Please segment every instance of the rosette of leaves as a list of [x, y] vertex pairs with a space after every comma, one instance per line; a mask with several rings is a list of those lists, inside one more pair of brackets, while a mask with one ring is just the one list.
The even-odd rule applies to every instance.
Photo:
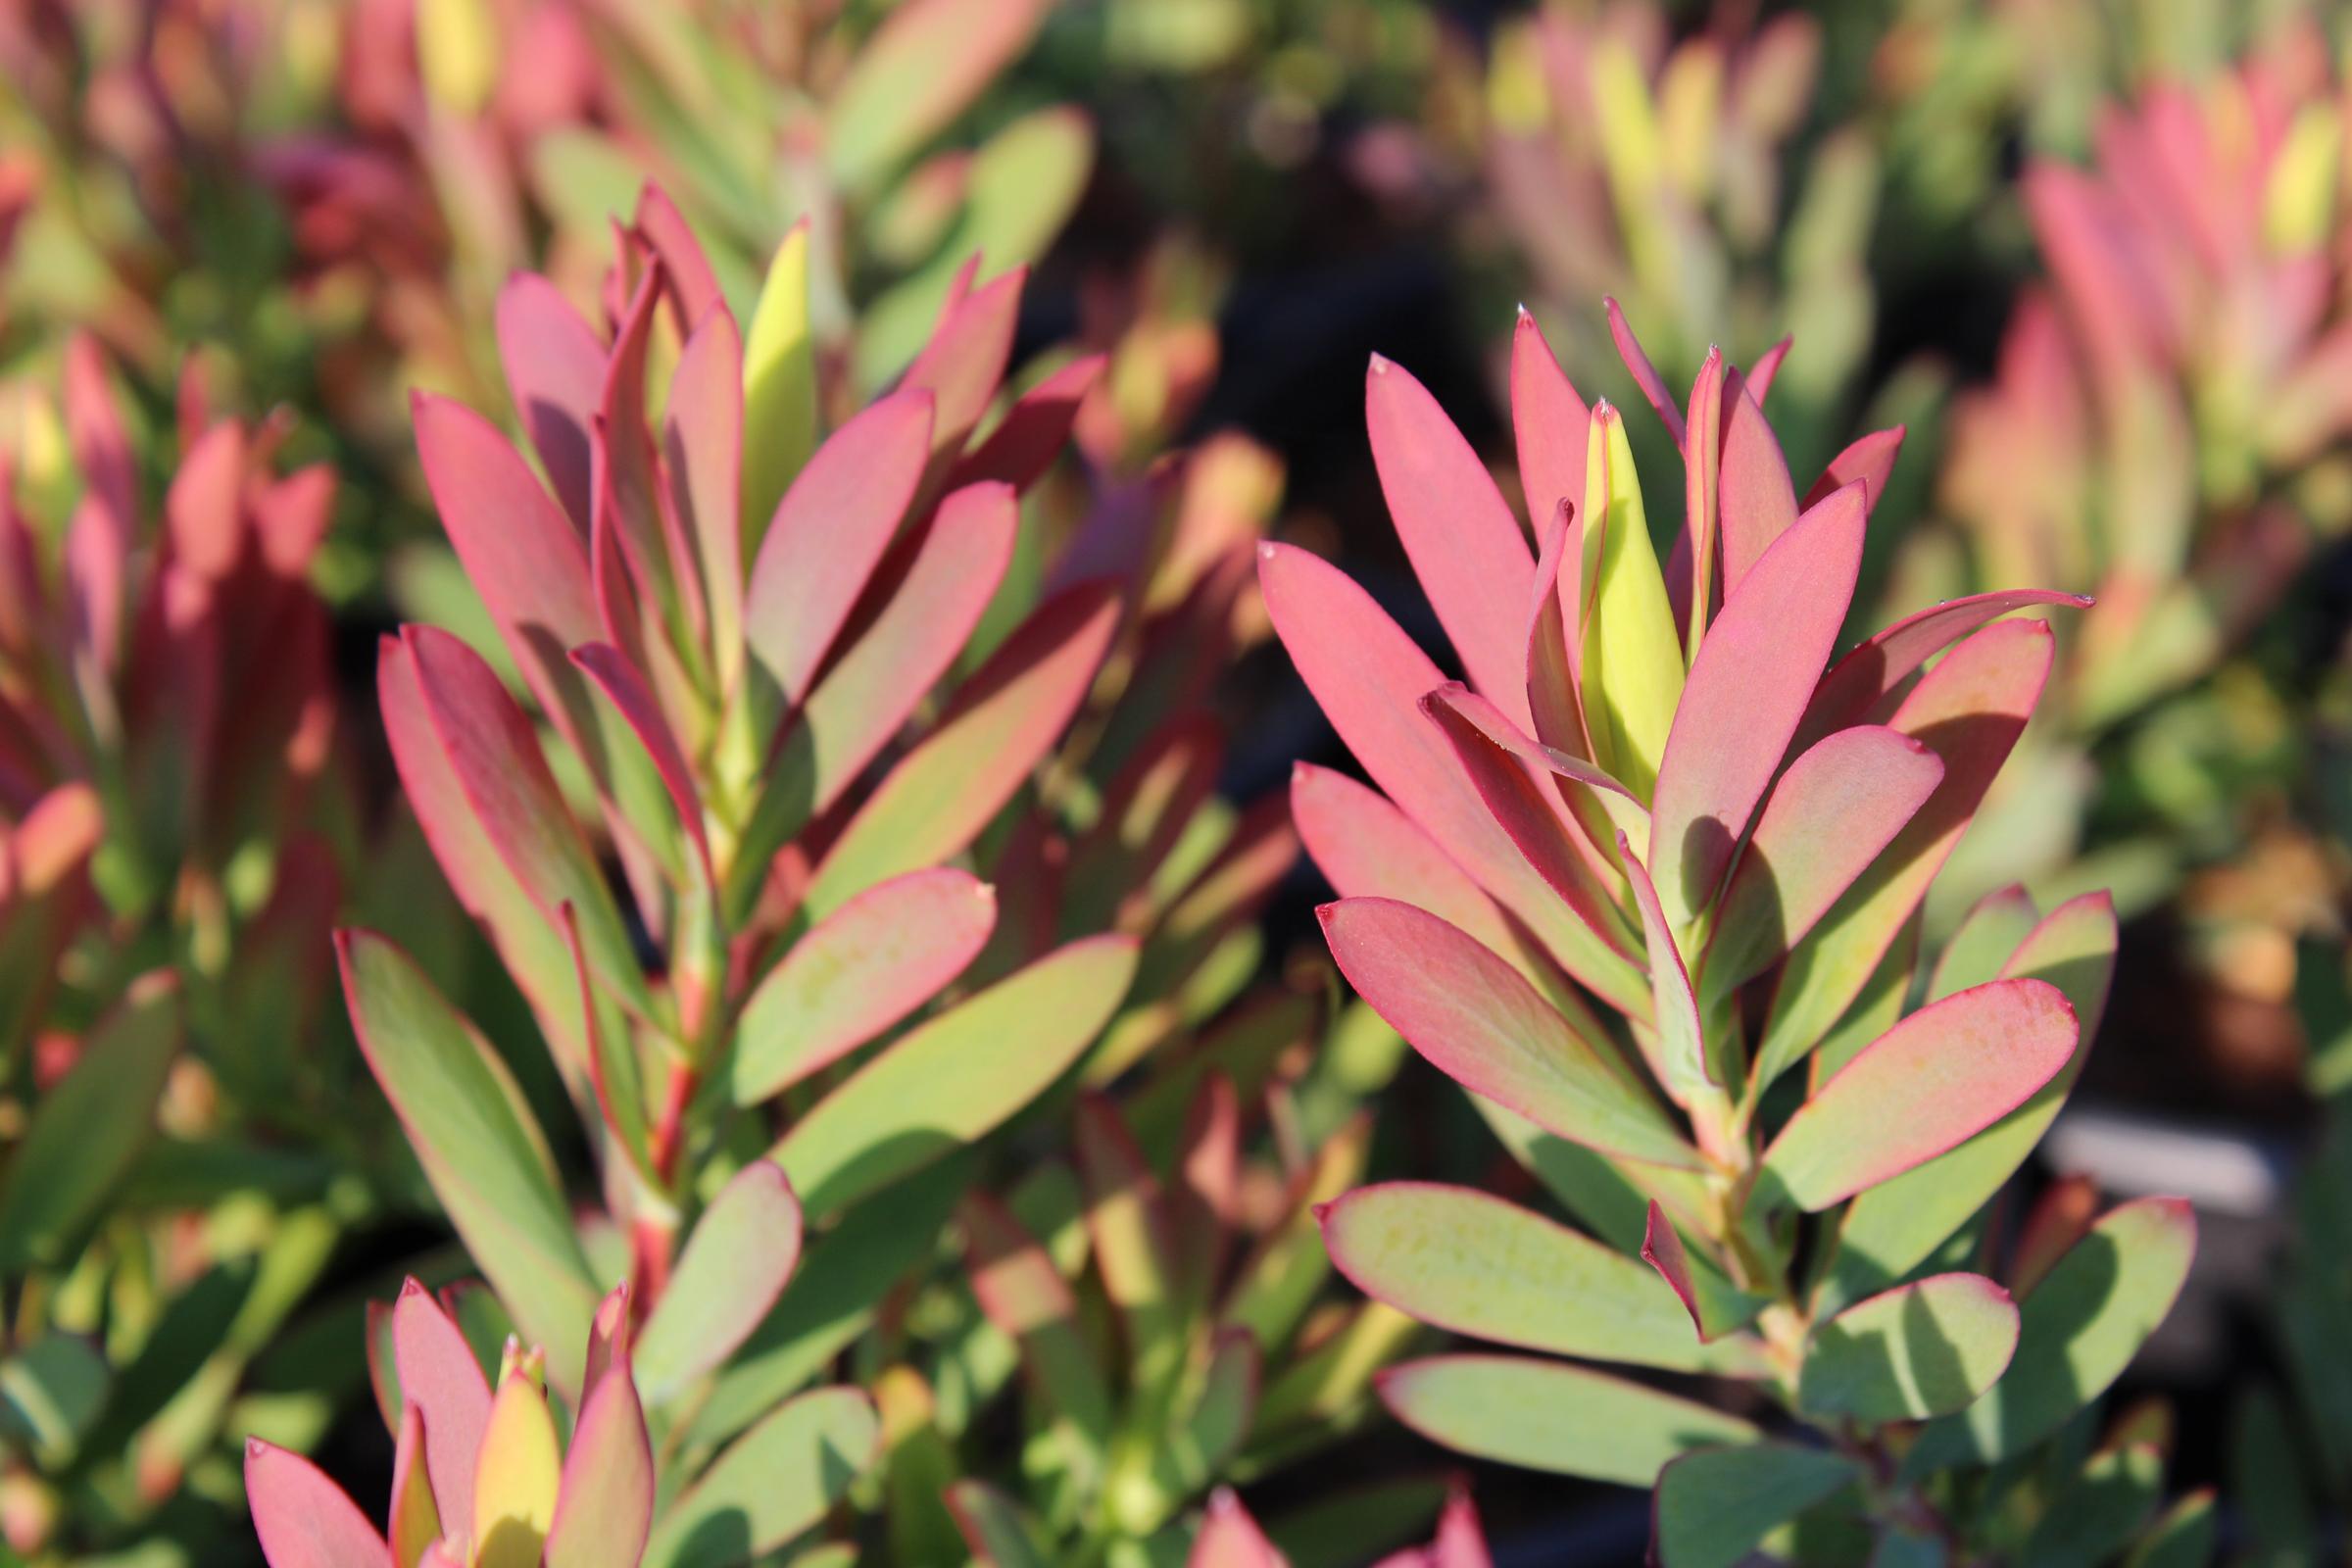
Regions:
[[324, 470], [275, 471], [286, 425], [215, 416], [195, 375], [183, 383], [175, 432], [151, 432], [116, 391], [95, 342], [75, 336], [65, 349], [62, 400], [28, 380], [8, 387], [15, 435], [0, 472], [0, 1280], [13, 1303], [0, 1367], [0, 1441], [7, 1454], [0, 1521], [11, 1548], [32, 1562], [82, 1560], [133, 1545], [193, 1551], [234, 1535], [234, 1455], [225, 1434], [263, 1425], [288, 1444], [314, 1443], [332, 1413], [338, 1378], [275, 1336], [312, 1298], [339, 1237], [371, 1212], [363, 1121], [323, 1115], [347, 1088], [348, 1062], [311, 1047], [327, 976], [316, 935], [335, 914], [350, 848], [325, 614], [306, 575], [327, 522], [334, 486]]
[[[1269, 547], [1260, 569], [1271, 619], [1308, 686], [1371, 780], [1302, 771], [1293, 797], [1306, 850], [1344, 897], [1322, 912], [1333, 956], [1361, 996], [1473, 1102], [1576, 1225], [1469, 1188], [1400, 1182], [1358, 1189], [1321, 1215], [1334, 1261], [1371, 1296], [1430, 1324], [1503, 1348], [1412, 1360], [1382, 1373], [1378, 1390], [1398, 1420], [1463, 1453], [1658, 1491], [1658, 1549], [1665, 1563], [1733, 1563], [1786, 1528], [1900, 1551], [1922, 1523], [1946, 1545], [1977, 1540], [2012, 1467], [2117, 1378], [2183, 1283], [2194, 1237], [2185, 1203], [2147, 1198], [2084, 1223], [2033, 1286], [1971, 1271], [1984, 1212], [2028, 1158], [2080, 1072], [2111, 972], [2116, 926], [2102, 895], [2042, 911], [2012, 899], [1919, 982], [1917, 908], [2033, 710], [2051, 664], [2050, 627], [2007, 613], [2068, 596], [2015, 589], [1946, 603], [1898, 622], [1833, 661], [1892, 433], [1857, 441], [1800, 498], [1762, 411], [1773, 379], [1709, 358], [1684, 406], [1626, 336], [1627, 365], [1685, 456], [1685, 534], [1661, 567], [1618, 410], [1581, 400], [1527, 318], [1513, 356], [1512, 422], [1539, 550], [1436, 402], [1400, 368], [1376, 359], [1366, 383], [1373, 453], [1399, 536], [1469, 681], [1451, 683], [1343, 573], [1298, 550]], [[1743, 1396], [1713, 1403], [1590, 1362], [1730, 1380]]]

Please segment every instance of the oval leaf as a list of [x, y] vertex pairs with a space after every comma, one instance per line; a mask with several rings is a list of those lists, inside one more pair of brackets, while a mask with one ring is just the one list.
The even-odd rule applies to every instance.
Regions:
[[1695, 1447], [1755, 1442], [1760, 1435], [1749, 1423], [1700, 1404], [1566, 1363], [1514, 1356], [1462, 1354], [1425, 1358], [1390, 1368], [1375, 1379], [1381, 1397], [1396, 1418], [1427, 1439], [1473, 1457], [1634, 1487], [1651, 1487], [1667, 1462]]
[[2008, 1367], [2019, 1337], [2019, 1309], [2007, 1291], [1988, 1278], [1953, 1272], [1911, 1283], [1858, 1303], [1816, 1329], [1808, 1345], [1799, 1382], [1799, 1402], [1808, 1412], [1875, 1423], [1928, 1418], [1962, 1408], [1989, 1389]]
[[880, 1431], [873, 1404], [856, 1389], [827, 1388], [791, 1399], [719, 1454], [698, 1482], [666, 1509], [645, 1551], [644, 1568], [726, 1568], [763, 1556], [817, 1522], [877, 1458]]
[[648, 1397], [659, 1404], [697, 1376], [724, 1362], [761, 1321], [787, 1285], [800, 1256], [803, 1226], [800, 1206], [782, 1170], [766, 1160], [753, 1161], [726, 1184], [696, 1224], [661, 1297], [638, 1337], [631, 1365]]

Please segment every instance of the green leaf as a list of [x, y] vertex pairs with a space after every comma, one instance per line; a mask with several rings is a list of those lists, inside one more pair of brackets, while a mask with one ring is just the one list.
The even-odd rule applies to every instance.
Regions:
[[1646, 802], [1650, 797], [1685, 680], [1686, 665], [1681, 639], [1651, 541], [1639, 481], [1620, 414], [1604, 402], [1593, 408], [1589, 429], [1584, 542], [1587, 557], [1579, 580], [1588, 585], [1592, 610], [1585, 627], [1581, 678], [1585, 708], [1592, 733], [1593, 761]]
[[510, 1075], [482, 1039], [394, 945], [369, 931], [344, 929], [335, 936], [347, 1003], [364, 1053], [452, 1222], [527, 1340], [543, 1348], [559, 1380], [571, 1378], [583, 1364], [587, 1328], [600, 1299], [561, 1193], [547, 1146]]
[[773, 1150], [813, 1221], [991, 1132], [1058, 1078], [1109, 1019], [1133, 976], [1137, 948], [1133, 939], [1105, 936], [1075, 941], [907, 1034], [819, 1102]]
[[864, 194], [962, 113], [996, 75], [1023, 54], [1050, 7], [1043, 0], [910, 0], [893, 11], [859, 49], [827, 107], [825, 151], [836, 179], [853, 194]]
[[179, 994], [168, 975], [137, 982], [123, 1003], [94, 1027], [74, 1066], [39, 1100], [21, 1145], [7, 1169], [5, 1194], [0, 1196], [0, 1269], [12, 1273], [37, 1266], [55, 1267], [69, 1263], [111, 1192], [129, 1170], [154, 1129], [155, 1111], [180, 1036]]
[[[2310, 1479], [2301, 1457], [2302, 1446], [2277, 1395], [2267, 1386], [2258, 1384], [2240, 1396], [2231, 1414], [2229, 1438], [2229, 1473], [2232, 1500], [2251, 1548], [2247, 1560], [2264, 1563], [2316, 1562], [2317, 1531]], [[2152, 1513], [2155, 1498], [2152, 1488], [2146, 1502]]]
[[753, 1161], [728, 1182], [695, 1224], [661, 1297], [638, 1337], [631, 1365], [647, 1404], [659, 1406], [690, 1381], [723, 1362], [760, 1325], [790, 1280], [800, 1255], [803, 1230], [801, 1210], [782, 1172], [767, 1161]]
[[1905, 1466], [1912, 1475], [1954, 1464], [1992, 1462], [2022, 1451], [2049, 1434], [2112, 1384], [2168, 1312], [2187, 1275], [2195, 1244], [2195, 1218], [2185, 1200], [2150, 1197], [2121, 1205], [2102, 1218], [2059, 1262], [2022, 1305], [2020, 1340], [2008, 1373], [1975, 1404], [1927, 1426]]
[[108, 1396], [113, 1374], [99, 1348], [78, 1335], [51, 1332], [20, 1348], [0, 1363], [0, 1432], [8, 1436], [12, 1447], [31, 1448], [44, 1468], [55, 1469], [70, 1461], [99, 1416]]
[[770, 1552], [818, 1522], [875, 1459], [881, 1435], [874, 1407], [863, 1392], [830, 1387], [792, 1399], [727, 1448], [693, 1487], [664, 1511], [644, 1555], [645, 1568], [728, 1568]]
[[2154, 1446], [2132, 1445], [2094, 1454], [2072, 1484], [2060, 1491], [2030, 1535], [2020, 1555], [2020, 1568], [2094, 1568], [2113, 1561], [2152, 1518], [2160, 1500], [2163, 1476], [2163, 1456]]
[[1729, 1568], [1747, 1559], [1767, 1533], [1857, 1480], [1863, 1472], [1856, 1461], [1839, 1453], [1780, 1443], [1753, 1443], [1688, 1453], [1668, 1464], [1658, 1478], [1653, 1505], [1657, 1561], [1665, 1568]]
[[1051, 1559], [1030, 1522], [1012, 1497], [982, 1482], [967, 1479], [956, 1482], [947, 1489], [946, 1500], [974, 1562], [985, 1568], [1049, 1568]]
[[1814, 1330], [1799, 1378], [1799, 1403], [1808, 1413], [1845, 1416], [1871, 1423], [1926, 1418], [1962, 1408], [1993, 1384], [2008, 1366], [2019, 1336], [2019, 1312], [2008, 1292], [1991, 1280], [1968, 1273], [1937, 1275], [1864, 1300]]
[[2206, 1568], [2212, 1561], [2218, 1534], [2215, 1494], [2205, 1489], [2182, 1498], [2166, 1511], [2133, 1547], [2126, 1561], [2126, 1568]]
[[792, 226], [775, 250], [751, 319], [744, 350], [744, 420], [749, 439], [742, 455], [741, 516], [746, 560], [754, 560], [778, 502], [816, 445], [816, 396], [813, 336], [810, 325], [808, 226], [805, 220]]
[[1680, 1370], [1761, 1376], [1768, 1371], [1758, 1343], [1740, 1336], [1703, 1346], [1684, 1306], [1649, 1266], [1542, 1216], [1473, 1189], [1397, 1181], [1360, 1188], [1321, 1210], [1325, 1241], [1334, 1263], [1364, 1292], [1428, 1324], [1491, 1342], [1580, 1357]]
[[1516, 1356], [1457, 1354], [1426, 1358], [1392, 1367], [1375, 1381], [1384, 1401], [1398, 1420], [1427, 1439], [1470, 1456], [1628, 1486], [1649, 1487], [1667, 1463], [1692, 1448], [1759, 1441], [1760, 1435], [1750, 1423], [1700, 1404], [1566, 1363]]

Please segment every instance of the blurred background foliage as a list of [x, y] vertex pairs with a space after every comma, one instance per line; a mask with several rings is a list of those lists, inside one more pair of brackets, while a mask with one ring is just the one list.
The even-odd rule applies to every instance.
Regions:
[[[326, 925], [359, 918], [399, 938], [497, 1045], [541, 1105], [561, 1099], [523, 1003], [447, 893], [394, 793], [369, 680], [377, 635], [406, 618], [495, 641], [432, 516], [408, 429], [412, 391], [448, 393], [512, 426], [494, 320], [499, 286], [527, 269], [589, 300], [649, 177], [666, 189], [746, 323], [779, 241], [804, 220], [817, 397], [833, 425], [906, 368], [977, 252], [985, 277], [1028, 266], [1012, 360], [1024, 387], [1085, 353], [1107, 356], [1064, 465], [1026, 500], [1041, 535], [1066, 542], [1105, 486], [1144, 483], [1186, 448], [1194, 507], [1340, 558], [1425, 643], [1439, 642], [1381, 517], [1356, 402], [1367, 352], [1412, 368], [1498, 470], [1512, 305], [1534, 311], [1581, 387], [1635, 404], [1597, 302], [1611, 296], [1678, 390], [1715, 343], [1745, 365], [1791, 337], [1773, 409], [1794, 471], [1814, 472], [1857, 431], [1901, 422], [1903, 456], [1874, 515], [1857, 626], [1952, 595], [2031, 582], [2098, 597], [2060, 629], [2061, 676], [1926, 916], [1933, 944], [1985, 892], [2022, 880], [2043, 904], [2112, 886], [2127, 926], [2106, 1042], [2050, 1157], [2124, 1196], [2194, 1180], [2211, 1228], [2189, 1303], [2136, 1376], [2179, 1401], [2177, 1483], [2236, 1480], [2227, 1538], [2273, 1563], [2339, 1552], [2352, 1462], [2352, 1367], [2335, 1327], [2352, 1301], [2352, 984], [2344, 921], [2352, 832], [2352, 14], [2317, 0], [1831, 0], [1816, 4], [1417, 0], [0, 0], [0, 419], [8, 539], [52, 593], [0, 582], [1, 810], [0, 1029], [5, 1029], [0, 1531], [28, 1559], [150, 1563], [246, 1560], [235, 1435], [259, 1427], [365, 1477], [380, 1468], [353, 1347], [404, 1269], [439, 1285], [465, 1271], [326, 993]], [[254, 806], [165, 721], [241, 686], [228, 652], [200, 697], [165, 653], [113, 671], [76, 666], [54, 585], [90, 495], [114, 502], [122, 558], [172, 527], [225, 540], [238, 589], [208, 612], [240, 637], [279, 613], [312, 675], [275, 749], [302, 783], [297, 806]], [[1308, 914], [1321, 890], [1293, 869], [1223, 964], [1234, 980], [1178, 1022], [1136, 1021], [1135, 1059], [1274, 1007], [1298, 1123], [1255, 1131], [1294, 1176], [1397, 1075], [1361, 1158], [1375, 1169], [1492, 1171], [1484, 1133], [1338, 1004]], [[921, 1368], [939, 1444], [990, 1449], [959, 1405], [1011, 1375], [970, 1348], [977, 1309], [945, 1269], [917, 1279], [856, 1371]], [[1214, 811], [1267, 798], [1294, 759], [1342, 760], [1288, 669], [1259, 649], [1204, 699], [1226, 725]], [[1480, 1475], [1492, 1532], [1535, 1560], [1634, 1560], [1644, 1529], [1618, 1501]], [[1258, 1511], [1277, 1521], [1371, 1466], [1418, 1477], [1395, 1540], [1435, 1513], [1437, 1458], [1392, 1431], [1350, 1434], [1345, 1459], [1310, 1452]], [[332, 489], [209, 523], [174, 502], [202, 441], [228, 421], [241, 476], [332, 466]], [[25, 1185], [94, 1099], [122, 1123], [90, 1194], [33, 1212]], [[1295, 1199], [1270, 1177], [1253, 1224], [1277, 1234]], [[1246, 1481], [1288, 1454], [1276, 1430], [1242, 1449]], [[1644, 466], [1672, 461], [1652, 421], [1630, 421]], [[125, 566], [124, 614], [171, 590]], [[1246, 603], [1226, 629], [1242, 649], [1263, 643]]]

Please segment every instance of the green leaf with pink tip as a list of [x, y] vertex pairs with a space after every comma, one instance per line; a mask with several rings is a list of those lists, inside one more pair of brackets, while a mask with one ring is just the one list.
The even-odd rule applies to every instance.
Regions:
[[391, 1553], [381, 1536], [343, 1491], [307, 1459], [256, 1439], [248, 1439], [244, 1467], [245, 1487], [262, 1552], [270, 1568], [394, 1568]]
[[770, 1153], [788, 1174], [808, 1217], [814, 1221], [992, 1131], [1053, 1084], [1109, 1021], [1133, 977], [1138, 947], [1132, 939], [1106, 936], [1074, 941], [909, 1032], [832, 1092], [795, 1125]]
[[764, 1101], [865, 1044], [930, 1001], [978, 956], [997, 920], [994, 890], [960, 869], [941, 867], [899, 876], [857, 895], [801, 938], [761, 981], [741, 1012], [730, 1072], [736, 1102], [747, 1105]]
[[563, 798], [529, 721], [481, 657], [457, 639], [431, 627], [409, 627], [404, 633], [427, 719], [454, 776], [488, 841], [548, 921], [566, 903], [577, 912], [582, 943], [601, 979], [642, 1015], [651, 1015], [654, 1006], [631, 944], [606, 881]]
[[514, 409], [564, 512], [584, 540], [591, 515], [590, 439], [606, 357], [606, 347], [551, 281], [537, 273], [517, 272], [500, 289], [494, 326], [501, 360]]
[[1660, 763], [1652, 807], [1651, 862], [1658, 872], [1658, 897], [1669, 925], [1679, 928], [1711, 903], [1785, 755], [1844, 620], [1860, 564], [1865, 527], [1861, 489], [1847, 486], [1796, 519], [1728, 593], [1692, 662]]
[[2052, 636], [2046, 624], [2017, 620], [1987, 627], [1953, 651], [1909, 694], [1889, 720], [1890, 727], [1930, 746], [1943, 762], [1944, 776], [1927, 802], [1788, 956], [1756, 1050], [1757, 1073], [1766, 1084], [1809, 1053], [1858, 997], [1956, 845], [2035, 706], [2052, 662]]
[[1806, 1211], [1820, 1210], [1909, 1170], [1989, 1126], [2030, 1099], [2064, 1066], [2078, 1043], [2075, 1010], [2058, 988], [2036, 979], [2012, 979], [1976, 988], [1919, 1009], [1864, 1050], [1800, 1106], [1763, 1153], [1759, 1194], [1785, 1198]]
[[1374, 462], [1395, 527], [1423, 589], [1476, 688], [1521, 724], [1527, 723], [1524, 645], [1520, 637], [1534, 564], [1523, 532], [1482, 463], [1423, 385], [1402, 368], [1375, 355], [1366, 376], [1366, 416]]
[[1521, 481], [1530, 516], [1540, 521], [1552, 515], [1562, 501], [1581, 507], [1584, 493], [1584, 466], [1588, 443], [1589, 408], [1562, 369], [1533, 315], [1522, 307], [1518, 314], [1512, 347], [1510, 382], [1512, 419]]
[[660, 1406], [702, 1374], [723, 1363], [762, 1321], [790, 1280], [800, 1256], [803, 1234], [802, 1210], [783, 1172], [772, 1161], [755, 1160], [730, 1179], [696, 1221], [660, 1298], [636, 1338], [632, 1366], [647, 1397]]
[[2115, 1382], [2170, 1310], [2187, 1277], [2195, 1247], [2196, 1221], [2186, 1200], [2156, 1196], [2128, 1202], [2109, 1212], [2064, 1256], [2020, 1307], [2021, 1331], [2008, 1373], [1977, 1402], [1925, 1428], [1904, 1468], [1913, 1475], [1947, 1466], [1995, 1462], [2025, 1450], [2047, 1436]]
[[1084, 1331], [1075, 1295], [1048, 1252], [995, 1198], [974, 1193], [960, 1209], [971, 1287], [986, 1318], [1017, 1346], [1024, 1373], [1035, 1394], [1068, 1428], [1068, 1437], [1098, 1461], [1112, 1440], [1115, 1415], [1111, 1394], [1097, 1352]]
[[646, 679], [619, 650], [607, 643], [594, 643], [572, 651], [571, 662], [584, 672], [636, 738], [664, 786], [683, 836], [694, 846], [707, 880], [714, 880], [708, 831], [694, 775]]
[[1652, 1506], [1653, 1531], [1652, 1559], [1661, 1568], [1733, 1568], [1757, 1559], [1757, 1547], [1769, 1533], [1864, 1478], [1862, 1463], [1844, 1453], [1784, 1442], [1760, 1442], [1696, 1450], [1671, 1461], [1658, 1477]]
[[545, 1348], [559, 1383], [582, 1364], [586, 1330], [598, 1299], [544, 1141], [511, 1076], [472, 1027], [443, 1000], [410, 958], [384, 939], [367, 931], [343, 931], [337, 941], [347, 1005], [364, 1054], [456, 1229], [527, 1338]]
[[409, 1404], [399, 1415], [387, 1516], [387, 1540], [397, 1568], [415, 1568], [428, 1546], [443, 1534], [438, 1505], [426, 1469], [423, 1419], [420, 1409]]
[[1840, 1417], [1871, 1424], [1931, 1418], [1963, 1408], [1989, 1389], [2007, 1370], [2019, 1337], [2019, 1311], [2009, 1293], [1994, 1281], [1974, 1274], [1947, 1273], [1909, 1283], [1855, 1304], [1814, 1329], [1806, 1348], [1798, 1388], [1799, 1406], [1814, 1416]]
[[826, 672], [790, 727], [727, 873], [726, 907], [733, 922], [747, 918], [776, 852], [808, 821], [833, 806], [896, 735], [927, 693], [952, 668], [1005, 576], [1018, 524], [1018, 510], [1010, 488], [987, 483], [957, 491], [942, 502], [907, 572], [874, 619]]
[[1675, 1295], [1643, 1263], [1525, 1208], [1473, 1189], [1419, 1182], [1391, 1182], [1357, 1189], [1319, 1210], [1324, 1239], [1334, 1264], [1367, 1295], [1433, 1326], [1494, 1343], [1588, 1359], [1735, 1376], [1762, 1376], [1767, 1369], [1758, 1343], [1742, 1336], [1702, 1345]]
[[491, 1389], [466, 1337], [438, 1300], [417, 1280], [408, 1279], [392, 1310], [392, 1338], [404, 1411], [416, 1413], [423, 1422], [421, 1458], [436, 1509], [453, 1520], [471, 1521], [478, 1453], [491, 1411]]
[[1710, 1345], [1753, 1322], [1770, 1298], [1737, 1289], [1714, 1265], [1690, 1253], [1677, 1227], [1663, 1205], [1654, 1198], [1648, 1200], [1639, 1256], [1666, 1283], [1680, 1302], [1701, 1342]]
[[1120, 622], [1122, 608], [1115, 586], [1096, 581], [1068, 589], [1036, 611], [956, 693], [936, 729], [889, 774], [851, 821], [818, 868], [808, 898], [809, 910], [820, 918], [882, 880], [941, 861], [963, 851], [1050, 753], [1085, 699]]
[[1526, 926], [1561, 965], [1578, 977], [1604, 972], [1610, 958], [1591, 929], [1572, 915], [1519, 853], [1466, 779], [1443, 735], [1419, 712], [1420, 700], [1446, 679], [1356, 584], [1327, 563], [1298, 548], [1271, 544], [1260, 547], [1259, 574], [1268, 613], [1295, 665], [1335, 728], [1380, 790], [1488, 894]]
[[1759, 1441], [1758, 1429], [1743, 1420], [1698, 1403], [1568, 1363], [1512, 1355], [1457, 1354], [1431, 1357], [1391, 1367], [1375, 1379], [1380, 1397], [1399, 1422], [1431, 1441], [1472, 1457], [1633, 1487], [1651, 1487], [1664, 1465], [1693, 1448]]
[[1577, 579], [1590, 600], [1591, 615], [1582, 632], [1579, 679], [1594, 762], [1643, 800], [1649, 799], [1685, 683], [1686, 665], [1683, 644], [1649, 534], [1640, 484], [1620, 413], [1604, 403], [1595, 406], [1591, 423], [1584, 507], [1583, 564]]
[[2046, 982], [2065, 994], [2077, 1016], [2079, 1041], [2064, 1066], [2026, 1102], [1983, 1132], [1928, 1163], [1859, 1197], [1848, 1211], [1838, 1237], [1838, 1250], [1815, 1310], [1885, 1287], [1916, 1267], [2003, 1187], [2045, 1136], [2082, 1068], [2100, 1021], [2113, 972], [2118, 934], [2112, 901], [2105, 893], [2085, 894], [2054, 909], [2028, 933], [1999, 972], [2004, 978]]
[[1613, 1154], [1671, 1166], [1695, 1167], [1699, 1156], [1680, 1136], [1656, 1102], [1620, 1072], [1507, 963], [1452, 926], [1422, 909], [1385, 899], [1356, 898], [1326, 906], [1320, 912], [1333, 956], [1356, 991], [1426, 1058], [1468, 1088], [1562, 1138]]
[[1687, 1107], [1720, 1098], [1720, 1091], [1730, 1078], [1729, 1065], [1708, 1060], [1707, 1041], [1688, 973], [1650, 877], [1622, 832], [1618, 836], [1619, 857], [1643, 926], [1653, 998], [1652, 1069], [1671, 1099]]
[[1728, 605], [1748, 573], [1798, 517], [1797, 500], [1781, 447], [1746, 380], [1736, 370], [1726, 376], [1720, 457], [1719, 500], [1723, 592]]
[[2041, 606], [2086, 609], [2093, 603], [2087, 597], [2046, 590], [2008, 590], [1947, 601], [1888, 625], [1839, 660], [1821, 680], [1792, 744], [1807, 748], [1825, 735], [1853, 724], [1886, 721], [1908, 678], [1940, 653], [2014, 611]]
[[1774, 786], [1747, 843], [1740, 849], [1712, 923], [1700, 976], [1702, 997], [1709, 1005], [1774, 963], [1805, 937], [1914, 817], [1944, 777], [1943, 761], [1924, 743], [1885, 726], [1860, 726], [1829, 736], [1794, 760]]
[[752, 570], [742, 614], [753, 653], [794, 705], [805, 697], [895, 535], [920, 482], [932, 440], [935, 402], [927, 391], [901, 391], [868, 407], [832, 434], [802, 466], [769, 521]]
[[612, 1368], [588, 1391], [564, 1461], [556, 1508], [543, 1550], [543, 1568], [603, 1568], [612, 1563], [637, 1563], [649, 1539], [656, 1500], [655, 1463], [639, 1395], [628, 1366]]
[[828, 1387], [789, 1400], [721, 1452], [694, 1485], [664, 1509], [643, 1555], [643, 1568], [722, 1568], [762, 1557], [817, 1523], [879, 1456], [880, 1429], [874, 1406], [862, 1391]]

